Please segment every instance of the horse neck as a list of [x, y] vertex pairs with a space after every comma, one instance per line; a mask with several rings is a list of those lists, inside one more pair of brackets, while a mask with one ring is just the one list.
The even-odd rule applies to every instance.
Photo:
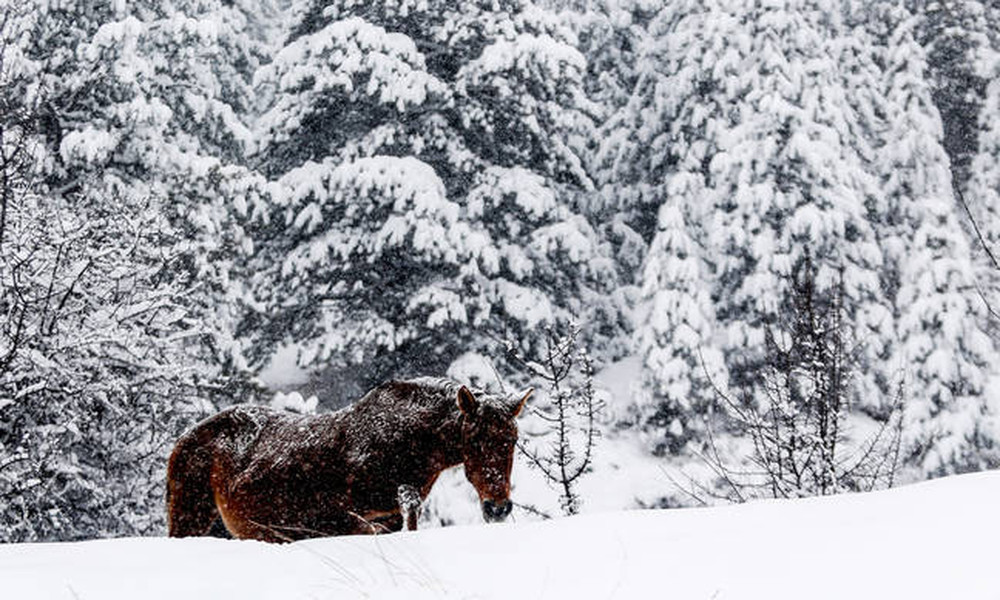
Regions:
[[463, 417], [452, 402], [452, 406], [443, 422], [435, 431], [435, 447], [432, 452], [437, 458], [435, 467], [440, 467], [440, 471], [464, 463], [462, 448], [462, 425]]

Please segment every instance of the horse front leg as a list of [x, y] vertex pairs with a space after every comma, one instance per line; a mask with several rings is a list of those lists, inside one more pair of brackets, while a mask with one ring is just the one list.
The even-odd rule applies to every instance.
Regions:
[[419, 488], [411, 485], [405, 484], [399, 486], [397, 492], [397, 499], [406, 530], [411, 531], [416, 531], [421, 509], [422, 499]]

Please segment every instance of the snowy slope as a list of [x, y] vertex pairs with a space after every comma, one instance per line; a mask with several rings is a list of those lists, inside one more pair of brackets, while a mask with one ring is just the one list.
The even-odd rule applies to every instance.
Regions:
[[949, 478], [878, 493], [792, 501], [774, 501], [719, 508], [607, 513], [536, 523], [458, 527], [375, 537], [334, 538], [279, 546], [253, 542], [204, 539], [127, 539], [73, 543], [0, 546], [0, 597], [23, 600], [47, 598], [95, 600], [169, 599], [428, 598], [599, 598], [750, 599], [809, 598], [1000, 599], [1000, 471]]

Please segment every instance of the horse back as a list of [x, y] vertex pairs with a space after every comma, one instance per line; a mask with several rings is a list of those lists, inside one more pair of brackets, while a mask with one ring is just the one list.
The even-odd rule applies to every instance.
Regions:
[[223, 410], [197, 424], [178, 441], [178, 446], [192, 444], [211, 449], [217, 458], [224, 458], [237, 462], [243, 462], [259, 439], [261, 432], [267, 430], [278, 417], [275, 410], [255, 405], [237, 405]]

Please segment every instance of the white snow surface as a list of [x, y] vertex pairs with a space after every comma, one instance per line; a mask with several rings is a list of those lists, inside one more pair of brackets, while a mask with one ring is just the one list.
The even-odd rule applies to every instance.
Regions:
[[330, 538], [283, 545], [209, 539], [124, 539], [69, 543], [0, 546], [0, 578], [4, 598], [109, 600], [158, 599], [436, 598], [534, 598], [809, 599], [960, 598], [964, 600], [1000, 598], [1000, 581], [995, 562], [1000, 543], [1000, 471], [941, 479], [882, 492], [790, 501], [770, 501], [714, 508], [610, 512], [539, 522], [455, 527], [389, 535]]

